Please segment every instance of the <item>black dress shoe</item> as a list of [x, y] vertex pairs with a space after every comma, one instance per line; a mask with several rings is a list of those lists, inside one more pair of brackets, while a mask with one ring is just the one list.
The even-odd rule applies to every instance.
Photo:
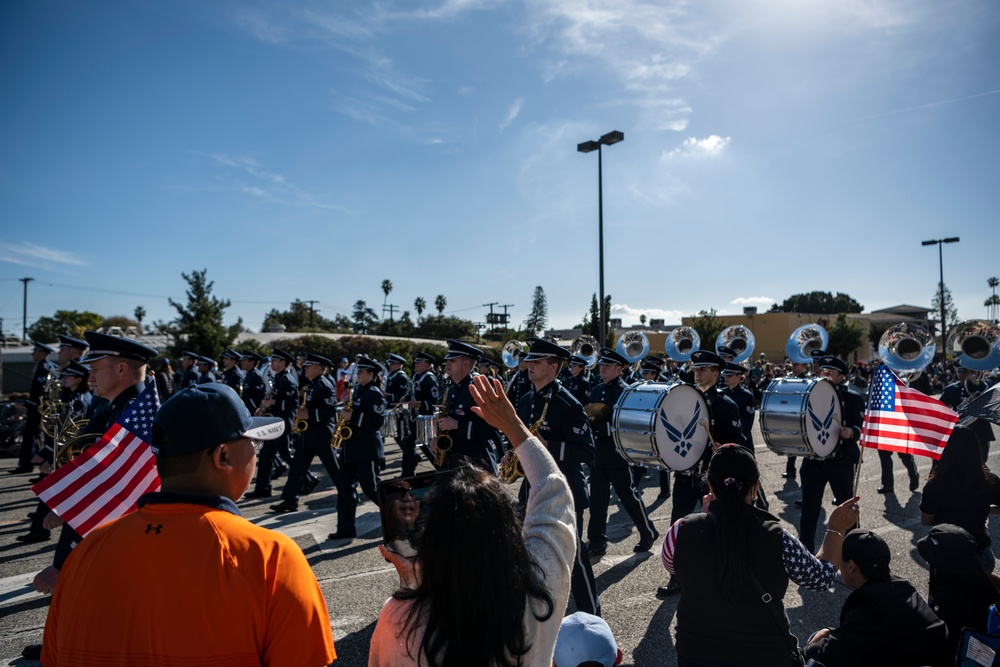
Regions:
[[597, 542], [591, 541], [588, 545], [588, 553], [590, 557], [599, 557], [605, 555], [607, 552], [607, 542]]
[[33, 471], [33, 467], [17, 467], [7, 471], [8, 474], [21, 474], [30, 473]]
[[666, 586], [659, 586], [656, 593], [656, 597], [661, 598], [669, 597], [680, 593], [681, 587], [678, 581], [672, 577]]
[[894, 487], [882, 485], [877, 488], [877, 494], [894, 494]]
[[319, 477], [315, 477], [311, 479], [305, 479], [302, 484], [301, 491], [301, 495], [308, 495], [312, 493], [319, 484]]
[[298, 510], [297, 502], [286, 500], [284, 500], [280, 503], [270, 506], [270, 511], [278, 513], [284, 513], [293, 512]]
[[659, 536], [659, 532], [654, 529], [653, 533], [649, 536], [640, 540], [633, 549], [634, 554], [650, 550], [656, 540]]
[[265, 490], [256, 490], [246, 493], [244, 496], [245, 499], [256, 499], [269, 498], [273, 495], [269, 488]]
[[29, 645], [25, 647], [22, 651], [22, 656], [27, 659], [36, 661], [40, 659], [42, 648], [41, 643], [36, 645]]
[[919, 487], [919, 476], [910, 477], [909, 488], [910, 492], [916, 492]]
[[349, 539], [357, 537], [356, 530], [342, 530], [338, 529], [337, 531], [328, 535], [328, 540]]
[[50, 534], [46, 531], [45, 533], [39, 532], [29, 532], [25, 534], [17, 536], [15, 540], [25, 543], [36, 543], [50, 540]]
[[782, 479], [783, 478], [790, 479], [794, 479], [795, 477], [795, 472], [794, 470], [790, 471], [787, 470], [781, 474]]

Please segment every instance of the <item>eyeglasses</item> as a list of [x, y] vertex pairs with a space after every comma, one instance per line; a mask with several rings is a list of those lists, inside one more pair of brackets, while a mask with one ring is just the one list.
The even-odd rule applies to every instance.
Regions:
[[250, 439], [251, 444], [253, 447], [255, 453], [259, 453], [261, 450], [263, 444], [263, 440]]

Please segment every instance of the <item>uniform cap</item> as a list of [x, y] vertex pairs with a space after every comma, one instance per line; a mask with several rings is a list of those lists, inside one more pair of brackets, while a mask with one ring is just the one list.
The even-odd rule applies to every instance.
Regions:
[[728, 362], [722, 369], [721, 374], [725, 375], [746, 374], [746, 368], [741, 365], [732, 362]]
[[387, 357], [385, 364], [395, 363], [402, 364], [408, 363], [406, 359], [400, 355], [394, 353], [390, 353]]
[[280, 359], [285, 361], [290, 364], [294, 363], [295, 359], [291, 354], [281, 349], [277, 348], [272, 348], [272, 357]]
[[250, 359], [257, 363], [261, 362], [263, 358], [261, 355], [255, 352], [247, 350], [240, 351], [241, 359]]
[[624, 366], [629, 365], [628, 360], [614, 349], [606, 347], [600, 348], [599, 364], [616, 364]]
[[482, 351], [471, 345], [455, 340], [447, 339], [448, 351], [445, 356], [445, 360], [465, 356], [475, 360], [479, 359], [482, 355]]
[[60, 343], [59, 347], [61, 348], [68, 347], [85, 351], [89, 346], [87, 342], [70, 336], [60, 335], [59, 337]]
[[734, 358], [739, 355], [730, 347], [725, 345], [717, 346], [716, 352], [721, 356], [729, 356]]
[[84, 335], [91, 351], [80, 361], [87, 363], [109, 356], [146, 362], [157, 355], [157, 351], [153, 348], [146, 346], [131, 339], [88, 331]]
[[206, 364], [212, 366], [216, 364], [215, 360], [206, 356], [199, 356], [196, 360], [196, 364]]
[[89, 375], [89, 367], [73, 359], [60, 373], [61, 376], [74, 376], [82, 378], [87, 378]]
[[358, 355], [356, 358], [356, 364], [359, 369], [364, 368], [377, 373], [385, 370], [383, 366], [376, 361], [363, 355]]
[[222, 355], [223, 358], [230, 358], [239, 361], [242, 357], [242, 355], [234, 350], [230, 349], [226, 349]]
[[528, 338], [527, 341], [530, 347], [524, 361], [533, 361], [550, 358], [561, 360], [568, 359], [570, 355], [569, 351], [555, 343], [541, 338]]
[[48, 346], [44, 344], [34, 341], [32, 341], [33, 347], [33, 351], [45, 352], [47, 355], [55, 352], [55, 350]]
[[714, 366], [721, 370], [725, 366], [727, 362], [719, 355], [710, 351], [702, 350], [698, 350], [693, 353], [691, 357], [692, 364], [694, 368]]
[[257, 440], [271, 440], [277, 438], [284, 432], [285, 422], [281, 417], [255, 417], [251, 415], [237, 393], [229, 386], [219, 383], [207, 383], [185, 388], [170, 398], [162, 405], [154, 418], [152, 444], [159, 456], [174, 456], [208, 450], [223, 443], [245, 437]]
[[431, 364], [437, 363], [437, 359], [432, 355], [428, 353], [424, 352], [419, 352], [414, 355], [414, 361], [422, 361]]
[[828, 355], [819, 359], [820, 369], [827, 369], [836, 370], [847, 376], [848, 371], [848, 367], [845, 362], [836, 357]]
[[572, 356], [569, 361], [569, 365], [576, 365], [585, 367], [589, 365], [590, 361], [586, 358], [578, 354]]
[[330, 367], [334, 364], [329, 358], [316, 354], [306, 352], [304, 365], [320, 365]]

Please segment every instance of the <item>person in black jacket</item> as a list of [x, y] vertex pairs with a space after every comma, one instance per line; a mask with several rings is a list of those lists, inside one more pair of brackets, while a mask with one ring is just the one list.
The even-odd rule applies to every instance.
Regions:
[[584, 406], [590, 402], [590, 396], [592, 389], [591, 381], [588, 376], [587, 369], [588, 360], [580, 355], [575, 355], [570, 358], [568, 365], [570, 377], [564, 381], [561, 382], [571, 394]]
[[236, 391], [238, 395], [242, 396], [246, 374], [239, 366], [239, 362], [242, 357], [239, 353], [231, 349], [226, 349], [221, 357], [223, 367], [222, 382]]
[[947, 627], [908, 581], [890, 574], [890, 547], [877, 533], [856, 529], [849, 532], [843, 540], [841, 573], [844, 583], [853, 590], [844, 603], [838, 628], [823, 628], [813, 635], [804, 650], [807, 659], [814, 659], [827, 667], [857, 667], [891, 665], [898, 667], [952, 664]]
[[[957, 371], [957, 381], [946, 386], [940, 397], [941, 402], [953, 409], [957, 409], [967, 398], [977, 396], [988, 388], [986, 383], [978, 379], [975, 371], [964, 366], [960, 359]], [[976, 418], [970, 426], [979, 440], [982, 462], [986, 463], [989, 452], [989, 444], [995, 439], [990, 422], [984, 419]]]
[[184, 351], [180, 357], [180, 375], [178, 385], [175, 389], [177, 391], [198, 384], [199, 375], [195, 367], [199, 355], [189, 351]]
[[35, 363], [28, 398], [25, 403], [27, 411], [21, 446], [18, 458], [18, 466], [8, 471], [9, 475], [32, 472], [34, 466], [31, 461], [36, 448], [40, 449], [44, 439], [41, 429], [41, 416], [40, 409], [46, 387], [47, 381], [58, 382], [57, 369], [56, 364], [48, 360], [49, 356], [55, 352], [52, 348], [37, 342], [33, 342], [32, 359]]
[[629, 464], [617, 451], [611, 428], [611, 408], [616, 405], [626, 387], [621, 378], [622, 370], [628, 361], [611, 348], [602, 348], [600, 352], [599, 369], [602, 382], [593, 389], [589, 402], [609, 406], [600, 414], [594, 414], [592, 426], [595, 436], [596, 453], [594, 463], [591, 467], [590, 483], [591, 503], [588, 530], [588, 550], [591, 557], [601, 556], [607, 552], [606, 526], [611, 487], [613, 487], [624, 508], [639, 532], [640, 540], [632, 550], [636, 553], [649, 550], [659, 535], [649, 518], [641, 495], [634, 486]]
[[274, 384], [269, 398], [263, 399], [260, 404], [262, 414], [280, 417], [285, 420], [286, 426], [281, 436], [277, 439], [265, 441], [258, 455], [258, 460], [255, 487], [253, 491], [245, 494], [244, 498], [253, 499], [267, 498], [271, 496], [272, 469], [277, 454], [281, 455], [285, 461], [292, 461], [289, 449], [289, 439], [292, 429], [296, 412], [299, 404], [298, 377], [289, 367], [294, 363], [294, 356], [281, 349], [275, 347], [272, 351], [271, 369], [275, 374]]
[[841, 406], [840, 441], [833, 453], [824, 459], [804, 459], [800, 468], [802, 495], [799, 538], [812, 551], [815, 547], [815, 535], [825, 488], [829, 482], [836, 503], [852, 496], [855, 467], [860, 458], [859, 440], [863, 421], [864, 399], [850, 388], [846, 381], [848, 368], [846, 363], [832, 355], [820, 360], [821, 375], [834, 383]]
[[268, 391], [268, 385], [259, 368], [262, 358], [260, 354], [247, 350], [241, 352], [240, 366], [245, 376], [242, 397], [244, 403], [251, 415], [255, 415]]
[[337, 417], [337, 405], [335, 383], [327, 373], [332, 364], [328, 358], [314, 354], [307, 354], [303, 367], [303, 375], [309, 382], [304, 408], [296, 410], [292, 424], [304, 422], [307, 428], [300, 433], [299, 443], [292, 460], [287, 482], [282, 493], [282, 502], [271, 507], [272, 512], [295, 512], [298, 507], [298, 496], [307, 472], [314, 458], [319, 457], [333, 484], [339, 488], [340, 464], [331, 446], [331, 441]]
[[[452, 384], [443, 394], [444, 415], [438, 419], [439, 430], [451, 437], [451, 448], [447, 451], [443, 468], [453, 469], [461, 465], [461, 459], [467, 457], [475, 464], [497, 474], [496, 448], [501, 444], [499, 432], [471, 410], [475, 403], [469, 389], [476, 360], [481, 356], [481, 351], [470, 345], [454, 340], [448, 340], [449, 350], [445, 357], [445, 371]], [[432, 451], [437, 455], [436, 446], [431, 446]]]
[[340, 482], [338, 486], [338, 519], [337, 530], [329, 535], [328, 540], [356, 538], [355, 518], [357, 503], [356, 488], [359, 483], [364, 494], [377, 506], [378, 502], [376, 488], [379, 481], [379, 462], [384, 459], [384, 450], [381, 428], [384, 422], [386, 409], [386, 398], [379, 386], [381, 365], [369, 358], [358, 355], [357, 360], [357, 383], [350, 405], [340, 417], [346, 420], [351, 430], [351, 436], [343, 441]]
[[435, 357], [425, 352], [419, 352], [414, 355], [414, 373], [411, 385], [411, 394], [407, 403], [409, 426], [406, 437], [402, 444], [402, 477], [410, 477], [414, 475], [417, 466], [416, 445], [416, 416], [434, 415], [434, 406], [439, 404], [441, 396], [433, 366], [438, 361]]
[[[530, 350], [525, 358], [533, 391], [521, 397], [517, 408], [518, 416], [549, 450], [566, 479], [573, 495], [577, 518], [577, 534], [578, 546], [571, 577], [571, 592], [578, 610], [600, 616], [600, 602], [586, 545], [582, 542], [584, 510], [591, 505], [582, 465], [593, 466], [595, 453], [594, 441], [588, 418], [582, 406], [556, 378], [564, 361], [569, 358], [569, 351], [556, 344], [542, 339], [529, 338]], [[522, 505], [526, 505], [531, 488], [526, 479], [521, 485], [519, 496]]]

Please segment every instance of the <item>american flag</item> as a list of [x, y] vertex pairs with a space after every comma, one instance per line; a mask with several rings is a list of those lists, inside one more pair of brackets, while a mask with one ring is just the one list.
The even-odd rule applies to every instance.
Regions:
[[890, 451], [927, 456], [938, 459], [958, 419], [958, 414], [939, 401], [908, 387], [885, 366], [879, 366], [876, 370], [870, 387], [862, 432], [861, 441], [864, 446]]
[[159, 490], [160, 483], [155, 464], [155, 458], [150, 446], [152, 423], [160, 404], [154, 382], [149, 382], [145, 389], [125, 410], [122, 415], [99, 440], [70, 462], [62, 466], [30, 488], [46, 505], [83, 536], [99, 525], [133, 511], [140, 495]]

